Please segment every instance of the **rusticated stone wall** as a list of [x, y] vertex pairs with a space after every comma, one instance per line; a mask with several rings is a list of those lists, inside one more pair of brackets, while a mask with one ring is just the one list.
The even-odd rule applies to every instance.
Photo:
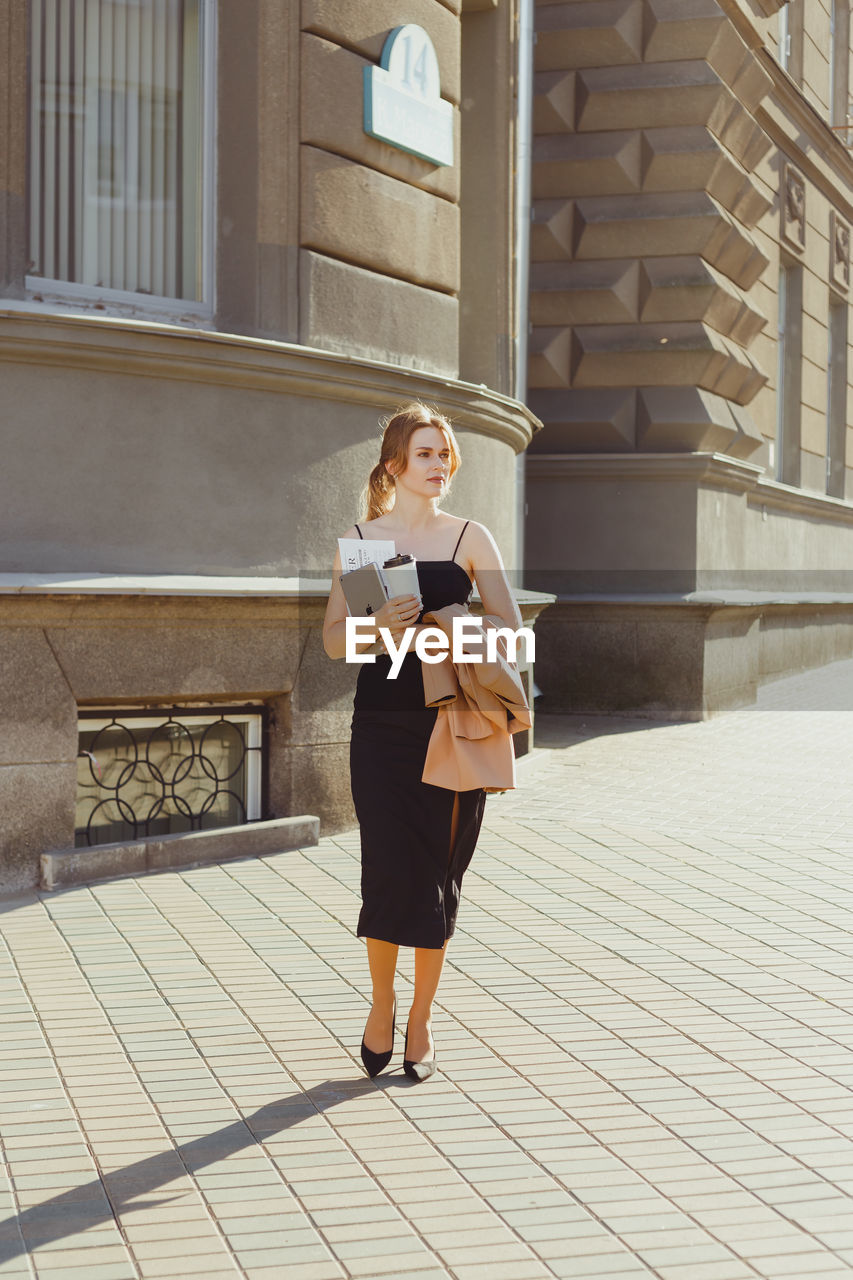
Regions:
[[[527, 582], [560, 596], [542, 629], [537, 675], [551, 709], [701, 716], [751, 698], [756, 681], [784, 666], [766, 666], [749, 635], [764, 631], [770, 595], [804, 643], [784, 650], [790, 670], [827, 661], [826, 628], [833, 633], [832, 657], [853, 652], [853, 397], [840, 334], [850, 302], [853, 211], [853, 130], [832, 131], [848, 101], [851, 79], [849, 13], [824, 0], [538, 0], [531, 282], [530, 406], [545, 423], [528, 456]], [[745, 611], [738, 625], [717, 626], [719, 608]], [[829, 599], [840, 612], [830, 626], [821, 610]], [[783, 310], [786, 344], [778, 341]]]
[[[299, 341], [304, 344], [405, 365], [455, 378], [459, 371], [458, 300], [460, 279], [459, 158], [460, 137], [461, 35], [459, 0], [412, 0], [403, 12], [388, 0], [343, 5], [333, 0], [303, 0], [301, 7], [300, 62], [300, 300]], [[428, 32], [438, 55], [442, 97], [455, 105], [455, 165], [438, 166], [367, 135], [363, 129], [363, 67], [377, 63], [390, 30], [404, 22], [417, 23]]]
[[533, 189], [535, 206], [532, 241], [530, 404], [548, 427], [535, 447], [544, 452], [720, 450], [745, 459], [761, 445], [747, 407], [767, 378], [749, 351], [767, 318], [750, 293], [768, 262], [752, 232], [770, 203], [751, 173], [771, 145], [753, 115], [772, 82], [719, 4], [709, 0], [601, 0], [597, 4], [538, 2], [537, 8]]

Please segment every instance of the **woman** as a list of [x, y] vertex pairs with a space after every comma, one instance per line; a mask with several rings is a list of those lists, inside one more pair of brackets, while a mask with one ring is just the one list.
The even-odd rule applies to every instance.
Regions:
[[[374, 663], [361, 666], [355, 699], [351, 749], [351, 781], [362, 844], [362, 904], [357, 933], [366, 940], [373, 996], [360, 1053], [370, 1076], [385, 1068], [392, 1057], [396, 1008], [394, 982], [399, 945], [414, 947], [414, 997], [408, 1014], [404, 1060], [405, 1074], [420, 1082], [436, 1070], [430, 1017], [449, 939], [454, 930], [462, 877], [473, 853], [483, 815], [485, 794], [481, 789], [456, 793], [421, 782], [421, 776], [436, 710], [425, 706], [421, 665], [414, 651], [407, 654], [396, 680], [387, 678], [391, 660], [382, 648]], [[460, 460], [457, 442], [446, 418], [417, 402], [398, 411], [385, 426], [379, 460], [368, 480], [365, 519], [347, 531], [345, 538], [393, 540], [397, 552], [415, 555], [421, 594], [393, 597], [374, 616], [376, 628], [387, 627], [398, 645], [405, 629], [430, 610], [469, 601], [475, 581], [486, 611], [514, 629], [522, 624], [495, 542], [486, 527], [439, 510]], [[345, 657], [346, 602], [340, 584], [341, 560], [337, 555], [324, 627], [324, 646], [331, 659]]]

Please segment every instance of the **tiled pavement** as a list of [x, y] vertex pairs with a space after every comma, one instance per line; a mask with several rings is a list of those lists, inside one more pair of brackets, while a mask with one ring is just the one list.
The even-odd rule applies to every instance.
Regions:
[[[441, 1074], [415, 1087], [396, 1069], [370, 1083], [356, 1064], [367, 990], [364, 956], [352, 933], [357, 903], [357, 839], [351, 834], [303, 852], [0, 903], [0, 1175], [0, 1276], [63, 1280], [179, 1279], [326, 1280], [335, 1277], [658, 1280], [831, 1280], [853, 1274], [853, 662], [767, 688], [758, 706], [701, 724], [671, 725], [542, 719], [520, 792], [492, 800], [442, 987], [436, 1029]], [[397, 989], [406, 1006], [408, 968]]]

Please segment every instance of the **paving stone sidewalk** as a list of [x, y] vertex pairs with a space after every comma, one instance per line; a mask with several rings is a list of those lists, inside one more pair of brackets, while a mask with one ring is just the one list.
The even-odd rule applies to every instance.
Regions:
[[[44, 1280], [389, 1278], [658, 1280], [832, 1280], [853, 1275], [853, 662], [764, 689], [758, 706], [699, 724], [674, 725], [542, 717], [518, 793], [492, 799], [444, 980], [435, 1028], [441, 1073], [417, 1087], [395, 1069], [369, 1082], [357, 1063], [368, 985], [362, 945], [353, 937], [358, 887], [357, 837], [354, 832], [303, 852], [0, 902], [0, 1276]], [[411, 991], [407, 967], [397, 986], [402, 1009]]]

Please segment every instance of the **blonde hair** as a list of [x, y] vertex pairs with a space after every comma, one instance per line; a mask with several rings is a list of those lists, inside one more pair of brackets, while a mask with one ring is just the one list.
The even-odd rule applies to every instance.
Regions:
[[435, 427], [444, 434], [450, 453], [449, 481], [458, 469], [461, 461], [458, 445], [449, 421], [436, 410], [420, 402], [413, 402], [398, 409], [384, 425], [379, 461], [370, 474], [363, 497], [364, 511], [363, 520], [373, 520], [389, 512], [394, 507], [395, 493], [394, 481], [385, 464], [390, 464], [395, 474], [401, 474], [407, 466], [409, 443], [414, 432], [421, 427]]

